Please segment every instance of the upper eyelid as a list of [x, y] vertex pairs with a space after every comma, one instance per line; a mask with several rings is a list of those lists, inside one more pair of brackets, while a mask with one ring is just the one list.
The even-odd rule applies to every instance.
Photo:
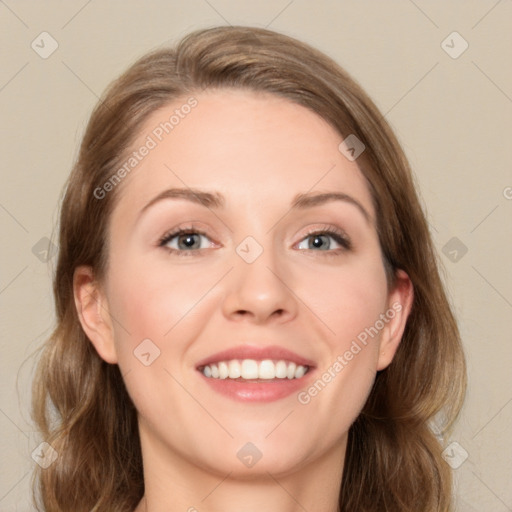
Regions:
[[207, 233], [212, 230], [206, 225], [199, 221], [188, 221], [190, 222], [181, 223], [174, 227], [165, 231], [163, 235], [160, 236], [159, 240], [162, 240], [167, 237], [170, 236], [174, 237], [180, 234], [180, 232], [189, 232], [196, 233], [207, 236], [211, 236]]

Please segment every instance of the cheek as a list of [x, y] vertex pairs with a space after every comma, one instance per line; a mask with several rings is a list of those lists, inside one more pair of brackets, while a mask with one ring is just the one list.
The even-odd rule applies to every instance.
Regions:
[[317, 322], [324, 332], [325, 349], [318, 370], [318, 378], [299, 398], [299, 403], [306, 405], [310, 403], [338, 420], [333, 423], [343, 422], [346, 429], [355, 418], [363, 406], [375, 378], [379, 349], [379, 340], [384, 324], [379, 321], [380, 315], [385, 312], [387, 301], [387, 283], [384, 268], [380, 259], [371, 257], [358, 260], [355, 264], [340, 267], [336, 272], [325, 272], [306, 273], [302, 281], [302, 290], [297, 295], [307, 297], [307, 305], [322, 322]]
[[301, 279], [301, 289], [298, 293], [299, 297], [304, 297], [308, 307], [324, 325], [330, 345], [337, 350], [343, 350], [349, 348], [350, 342], [367, 329], [373, 326], [386, 306], [387, 298], [387, 283], [383, 265], [379, 258], [369, 257], [360, 259], [350, 264], [342, 265], [337, 269], [324, 269], [313, 272], [303, 272]]
[[197, 338], [203, 326], [200, 317], [206, 317], [201, 299], [219, 278], [211, 273], [203, 279], [177, 268], [163, 268], [134, 259], [120, 263], [109, 275], [110, 304], [114, 328], [114, 339], [119, 366], [129, 393], [142, 417], [151, 418], [165, 417], [168, 412], [165, 407], [182, 394], [172, 375], [181, 381], [187, 362], [184, 358], [188, 345]]
[[[148, 265], [147, 261], [134, 259], [131, 261], [125, 261], [115, 267], [109, 277], [110, 302], [111, 310], [114, 321], [116, 347], [121, 364], [143, 340], [150, 339], [161, 350], [162, 354], [170, 357], [183, 351], [188, 340], [192, 340], [201, 327], [201, 316], [204, 320], [204, 306], [207, 302], [202, 300], [225, 272], [225, 268], [198, 274], [197, 270], [185, 269], [179, 266], [173, 266], [167, 263]], [[181, 344], [178, 340], [185, 340]]]

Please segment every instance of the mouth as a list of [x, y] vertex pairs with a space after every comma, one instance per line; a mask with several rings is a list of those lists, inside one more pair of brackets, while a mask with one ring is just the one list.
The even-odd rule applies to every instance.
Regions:
[[315, 367], [313, 362], [281, 347], [266, 347], [242, 346], [215, 354], [197, 364], [196, 369], [205, 383], [215, 391], [234, 400], [248, 402], [268, 402], [284, 398], [304, 387]]

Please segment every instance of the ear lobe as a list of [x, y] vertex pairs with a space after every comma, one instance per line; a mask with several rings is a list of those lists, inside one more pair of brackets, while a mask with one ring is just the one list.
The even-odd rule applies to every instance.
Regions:
[[388, 309], [386, 312], [386, 317], [391, 317], [381, 335], [377, 368], [378, 371], [386, 368], [392, 361], [403, 335], [408, 317], [412, 308], [414, 293], [413, 285], [407, 273], [402, 270], [396, 270], [396, 283], [394, 289], [389, 293], [388, 300]]
[[107, 300], [99, 285], [95, 278], [91, 267], [87, 266], [80, 266], [75, 269], [73, 280], [73, 289], [75, 304], [81, 325], [86, 335], [91, 342], [102, 359], [109, 363], [113, 364], [117, 363], [117, 357], [115, 349], [112, 323], [110, 317]]

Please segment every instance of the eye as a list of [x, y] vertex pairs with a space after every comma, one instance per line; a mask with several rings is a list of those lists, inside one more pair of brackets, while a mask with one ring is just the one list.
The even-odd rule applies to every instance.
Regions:
[[[158, 245], [172, 253], [181, 256], [190, 256], [202, 249], [213, 247], [214, 244], [205, 233], [193, 227], [182, 227], [174, 230], [165, 234], [160, 240]], [[326, 227], [327, 228], [311, 231], [297, 246], [298, 249], [315, 250], [324, 252], [328, 255], [334, 255], [351, 249], [352, 245], [350, 239], [345, 232], [336, 228]]]
[[350, 239], [343, 231], [333, 228], [327, 228], [310, 232], [297, 246], [298, 249], [316, 250], [323, 251], [338, 252], [351, 249], [352, 245]]
[[212, 246], [213, 245], [211, 241], [209, 243], [204, 240], [210, 240], [205, 233], [192, 228], [180, 228], [163, 236], [159, 242], [159, 246], [166, 248], [170, 252], [180, 255], [190, 255], [186, 253], [196, 252], [200, 249], [204, 249]]

